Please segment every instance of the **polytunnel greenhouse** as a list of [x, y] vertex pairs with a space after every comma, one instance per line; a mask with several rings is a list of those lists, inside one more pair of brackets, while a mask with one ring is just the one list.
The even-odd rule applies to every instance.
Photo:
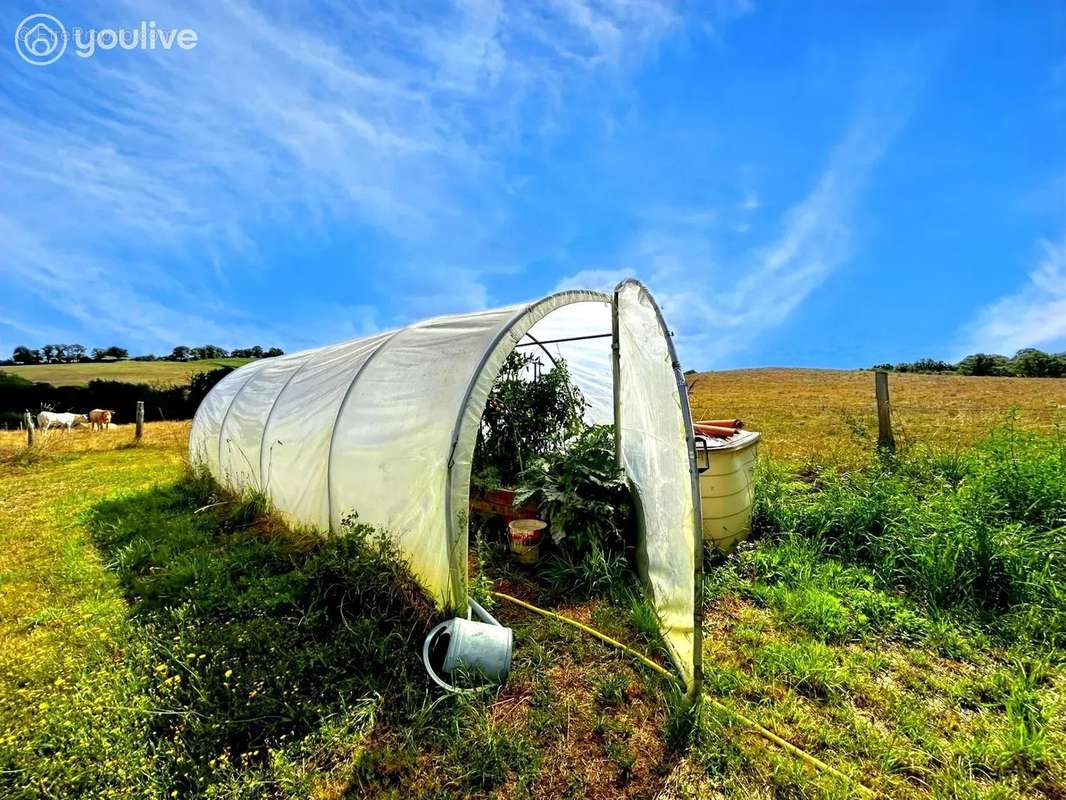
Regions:
[[650, 293], [638, 281], [626, 280], [610, 295], [589, 291], [564, 291], [529, 304], [432, 319], [373, 336], [247, 364], [223, 378], [197, 410], [189, 440], [192, 463], [206, 466], [221, 484], [235, 491], [262, 490], [289, 520], [324, 531], [337, 529], [350, 513], [390, 534], [418, 579], [445, 610], [467, 609], [468, 513], [472, 457], [488, 395], [507, 356], [516, 348], [534, 348], [554, 361], [561, 357], [588, 402], [589, 423], [614, 423], [619, 458], [632, 491], [638, 524], [637, 559], [641, 576], [654, 602], [670, 653], [691, 692], [699, 683], [702, 549], [698, 487], [687, 393], [670, 334]]

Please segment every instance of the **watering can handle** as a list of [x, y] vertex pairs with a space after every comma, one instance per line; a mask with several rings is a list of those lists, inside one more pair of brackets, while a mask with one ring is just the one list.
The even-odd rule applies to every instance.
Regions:
[[470, 694], [475, 691], [469, 688], [464, 689], [453, 686], [442, 679], [435, 671], [430, 662], [429, 654], [430, 646], [435, 636], [449, 624], [450, 620], [445, 620], [433, 628], [427, 635], [424, 641], [423, 652], [423, 658], [424, 666], [428, 674], [433, 681], [442, 688], [451, 693], [464, 694]]

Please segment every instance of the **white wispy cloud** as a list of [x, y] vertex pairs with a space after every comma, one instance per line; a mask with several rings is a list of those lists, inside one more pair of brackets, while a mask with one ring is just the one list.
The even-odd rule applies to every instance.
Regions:
[[706, 4], [709, 13], [703, 22], [704, 31], [712, 37], [718, 37], [726, 24], [734, 21], [753, 13], [756, 7], [754, 0], [709, 0]]
[[1066, 234], [1059, 243], [1042, 239], [1038, 244], [1040, 255], [1038, 264], [1028, 275], [1027, 281], [1015, 291], [982, 309], [964, 326], [960, 337], [964, 344], [957, 349], [959, 357], [976, 352], [986, 352], [1010, 355], [1020, 349], [1028, 347], [1041, 347], [1054, 350], [1066, 347]]
[[613, 291], [616, 286], [625, 279], [634, 275], [631, 269], [599, 269], [583, 270], [566, 277], [557, 284], [554, 291], [561, 291], [573, 289], [589, 289], [609, 294]]
[[194, 330], [198, 336], [193, 341], [265, 341], [270, 329], [250, 313], [231, 313], [225, 318], [197, 311], [204, 304], [177, 281], [149, 263], [130, 264], [124, 274], [116, 275], [105, 261], [73, 251], [65, 251], [46, 245], [32, 233], [6, 215], [0, 213], [0, 241], [6, 242], [5, 271], [18, 280], [21, 290], [37, 301], [62, 310], [63, 323], [51, 323], [47, 328], [53, 332], [72, 321], [99, 332], [102, 340], [115, 336], [123, 343], [147, 339], [166, 342], [175, 341], [175, 332]]
[[645, 47], [652, 45], [671, 28], [680, 22], [680, 17], [669, 5], [651, 0], [634, 0], [630, 2], [604, 2], [597, 0], [551, 0], [551, 4], [569, 24], [575, 36], [568, 36], [565, 48], [560, 51], [593, 63], [619, 64], [626, 56], [627, 47], [635, 47], [637, 55]]
[[[400, 297], [398, 275], [420, 286], [418, 311], [435, 312], [434, 291], [457, 292], [472, 306], [490, 303], [486, 273], [468, 254], [448, 253], [461, 230], [465, 241], [487, 240], [498, 219], [482, 211], [480, 198], [507, 192], [509, 179], [499, 167], [500, 155], [523, 130], [549, 125], [571, 83], [601, 69], [616, 71], [639, 59], [679, 23], [671, 3], [648, 0], [566, 0], [542, 10], [490, 0], [463, 0], [453, 6], [327, 3], [262, 9], [236, 0], [224, 3], [80, 5], [66, 9], [69, 24], [136, 25], [141, 18], [198, 31], [199, 45], [192, 51], [109, 52], [45, 70], [20, 64], [11, 53], [0, 102], [0, 191], [5, 227], [20, 234], [7, 240], [0, 284], [31, 293], [62, 318], [131, 338], [133, 346], [211, 338], [225, 345], [244, 344], [236, 337], [284, 335], [277, 326], [225, 301], [228, 289], [254, 277], [265, 259], [257, 233], [287, 228], [325, 237], [340, 226], [367, 231], [367, 241], [387, 242], [407, 263], [381, 265], [360, 278]], [[45, 282], [73, 274], [86, 281], [84, 291], [46, 289]], [[299, 285], [300, 264], [276, 279]], [[444, 251], [449, 257], [436, 266], [424, 254]], [[447, 265], [465, 256], [467, 266], [457, 271]], [[350, 309], [354, 319], [366, 318], [358, 304]]]
[[56, 332], [47, 330], [31, 323], [10, 317], [0, 317], [0, 326], [4, 326], [12, 329], [20, 333], [34, 337], [34, 339], [39, 340], [49, 336], [55, 336]]
[[[613, 266], [582, 272], [561, 281], [561, 286], [576, 285], [577, 280], [632, 275], [643, 279], [654, 292], [674, 328], [682, 358], [703, 367], [725, 362], [757, 340], [760, 335], [784, 322], [835, 271], [855, 253], [855, 223], [871, 174], [909, 117], [921, 89], [922, 70], [891, 74], [876, 69], [862, 84], [861, 98], [841, 139], [830, 148], [823, 168], [807, 194], [796, 201], [778, 220], [760, 229], [750, 221], [720, 226], [717, 215], [704, 218], [694, 226], [684, 213], [666, 221], [657, 213], [649, 215], [623, 251], [616, 256], [615, 263], [626, 265], [622, 270]], [[750, 193], [741, 204], [740, 211], [749, 214], [761, 203]], [[745, 233], [743, 244], [732, 237]]]

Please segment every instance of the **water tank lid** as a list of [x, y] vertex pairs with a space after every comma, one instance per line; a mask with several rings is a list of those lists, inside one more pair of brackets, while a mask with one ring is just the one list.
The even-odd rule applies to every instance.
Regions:
[[735, 435], [722, 439], [698, 436], [694, 437], [701, 442], [701, 446], [712, 452], [719, 452], [739, 450], [744, 449], [757, 443], [761, 437], [760, 431], [742, 430]]

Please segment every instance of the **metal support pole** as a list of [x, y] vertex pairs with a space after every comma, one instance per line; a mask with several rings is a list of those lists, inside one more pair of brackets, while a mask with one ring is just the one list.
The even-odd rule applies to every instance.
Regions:
[[613, 423], [615, 454], [617, 466], [624, 468], [622, 457], [621, 424], [621, 404], [619, 327], [618, 309], [619, 294], [616, 288], [614, 293], [611, 311], [612, 317], [612, 373], [613, 395], [613, 410], [614, 418]]
[[515, 348], [522, 347], [541, 346], [549, 344], [588, 340], [612, 337], [613, 333], [596, 334], [568, 337], [559, 338], [548, 340], [538, 340], [526, 333], [525, 335], [533, 341], [516, 344]]

